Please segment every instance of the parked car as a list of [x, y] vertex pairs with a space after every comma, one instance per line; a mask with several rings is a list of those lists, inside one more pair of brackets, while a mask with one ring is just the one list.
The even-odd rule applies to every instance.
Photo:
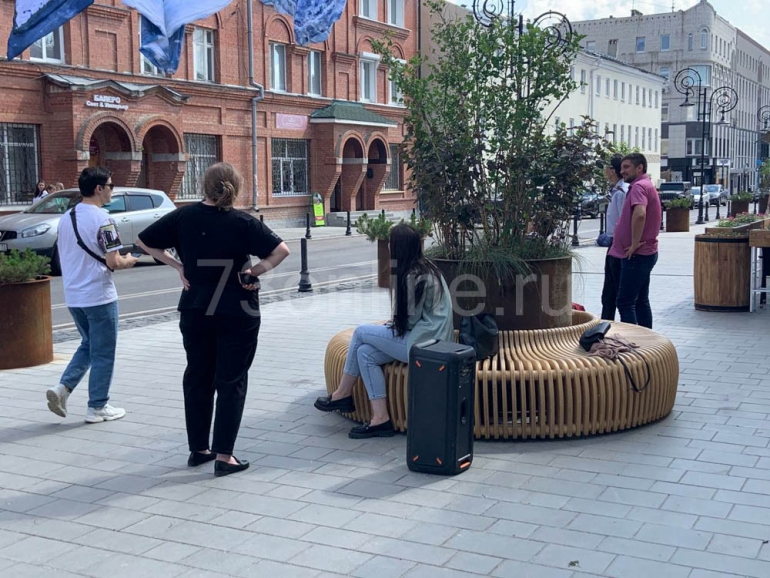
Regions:
[[691, 204], [690, 209], [694, 207], [692, 187], [690, 181], [680, 181], [676, 182], [670, 182], [662, 183], [659, 188], [659, 195], [662, 202], [678, 199], [685, 198], [690, 200]]
[[[37, 253], [51, 258], [51, 268], [54, 275], [60, 274], [60, 269], [56, 242], [59, 220], [66, 211], [79, 203], [83, 199], [78, 189], [69, 189], [52, 194], [20, 213], [0, 217], [0, 252], [8, 252], [14, 249], [22, 251], [30, 247]], [[159, 190], [120, 187], [116, 187], [110, 204], [103, 206], [113, 217], [117, 224], [123, 245], [123, 253], [143, 253], [136, 244], [138, 234], [156, 220], [175, 209], [175, 205], [166, 194]]]
[[709, 201], [711, 205], [716, 206], [718, 203], [725, 207], [727, 203], [727, 192], [721, 184], [713, 184], [711, 185], [705, 185], [705, 189], [708, 193]]
[[[691, 188], [692, 194], [692, 198], [693, 206], [690, 208], [698, 208], [700, 204], [701, 190], [701, 186]], [[706, 193], [706, 197], [704, 197], [704, 204], [708, 202], [708, 193]]]
[[579, 205], [581, 215], [592, 219], [597, 217], [600, 213], [604, 211], [608, 202], [607, 195], [603, 195], [592, 191], [586, 191], [580, 196]]

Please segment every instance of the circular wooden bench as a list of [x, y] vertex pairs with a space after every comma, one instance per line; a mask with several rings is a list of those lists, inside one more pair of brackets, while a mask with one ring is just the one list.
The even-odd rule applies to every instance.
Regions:
[[[579, 336], [600, 321], [590, 313], [574, 312], [572, 327], [551, 330], [509, 331], [500, 333], [500, 354], [477, 364], [474, 434], [477, 439], [549, 439], [607, 433], [636, 427], [661, 419], [670, 413], [675, 402], [679, 373], [678, 355], [673, 345], [666, 337], [645, 328], [615, 322], [609, 335], [621, 336], [637, 344], [640, 352], [650, 369], [650, 385], [641, 393], [636, 393], [631, 387], [620, 363], [589, 355], [579, 346]], [[384, 366], [390, 415], [396, 429], [403, 432], [407, 428], [408, 368], [406, 364], [396, 362]], [[353, 329], [349, 329], [336, 334], [328, 344], [325, 359], [326, 391], [331, 394], [338, 387]], [[364, 422], [370, 418], [370, 403], [361, 379], [354, 388], [356, 411], [348, 416], [355, 421]], [[645, 363], [636, 354], [621, 354], [638, 385], [644, 385], [648, 375]]]

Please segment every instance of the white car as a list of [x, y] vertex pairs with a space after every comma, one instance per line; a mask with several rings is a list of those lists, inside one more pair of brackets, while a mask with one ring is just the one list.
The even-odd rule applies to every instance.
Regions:
[[[60, 274], [57, 246], [56, 242], [59, 220], [66, 211], [80, 202], [82, 197], [78, 189], [69, 189], [51, 194], [27, 209], [19, 213], [0, 217], [0, 252], [8, 252], [15, 249], [22, 251], [29, 248], [40, 254], [51, 258], [51, 270], [54, 275]], [[155, 221], [176, 208], [174, 204], [164, 192], [158, 190], [124, 187], [116, 187], [109, 205], [105, 205], [104, 209], [110, 213], [117, 224], [124, 248], [123, 253], [143, 253], [136, 244], [137, 235]]]

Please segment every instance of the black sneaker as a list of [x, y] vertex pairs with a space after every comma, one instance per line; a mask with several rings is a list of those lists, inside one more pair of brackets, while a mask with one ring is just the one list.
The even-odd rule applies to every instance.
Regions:
[[330, 394], [329, 396], [318, 397], [314, 404], [315, 408], [321, 411], [326, 412], [340, 411], [342, 413], [351, 413], [355, 412], [355, 405], [352, 395], [339, 400], [333, 401]]
[[349, 438], [356, 439], [363, 439], [375, 437], [392, 437], [396, 434], [391, 420], [378, 425], [372, 426], [368, 423], [352, 428], [349, 433]]

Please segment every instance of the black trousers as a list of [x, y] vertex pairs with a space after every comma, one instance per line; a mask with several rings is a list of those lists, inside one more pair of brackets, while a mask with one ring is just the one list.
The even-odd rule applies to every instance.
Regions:
[[622, 260], [614, 257], [610, 256], [608, 251], [605, 260], [605, 269], [604, 284], [601, 297], [602, 305], [602, 311], [601, 318], [604, 320], [614, 321], [616, 312], [616, 301], [620, 280]]
[[181, 311], [180, 327], [187, 356], [187, 365], [183, 381], [186, 424], [190, 452], [209, 450], [209, 439], [216, 392], [216, 411], [211, 452], [232, 455], [243, 413], [247, 391], [248, 373], [256, 352], [261, 317], [253, 316], [206, 315], [204, 310]]

